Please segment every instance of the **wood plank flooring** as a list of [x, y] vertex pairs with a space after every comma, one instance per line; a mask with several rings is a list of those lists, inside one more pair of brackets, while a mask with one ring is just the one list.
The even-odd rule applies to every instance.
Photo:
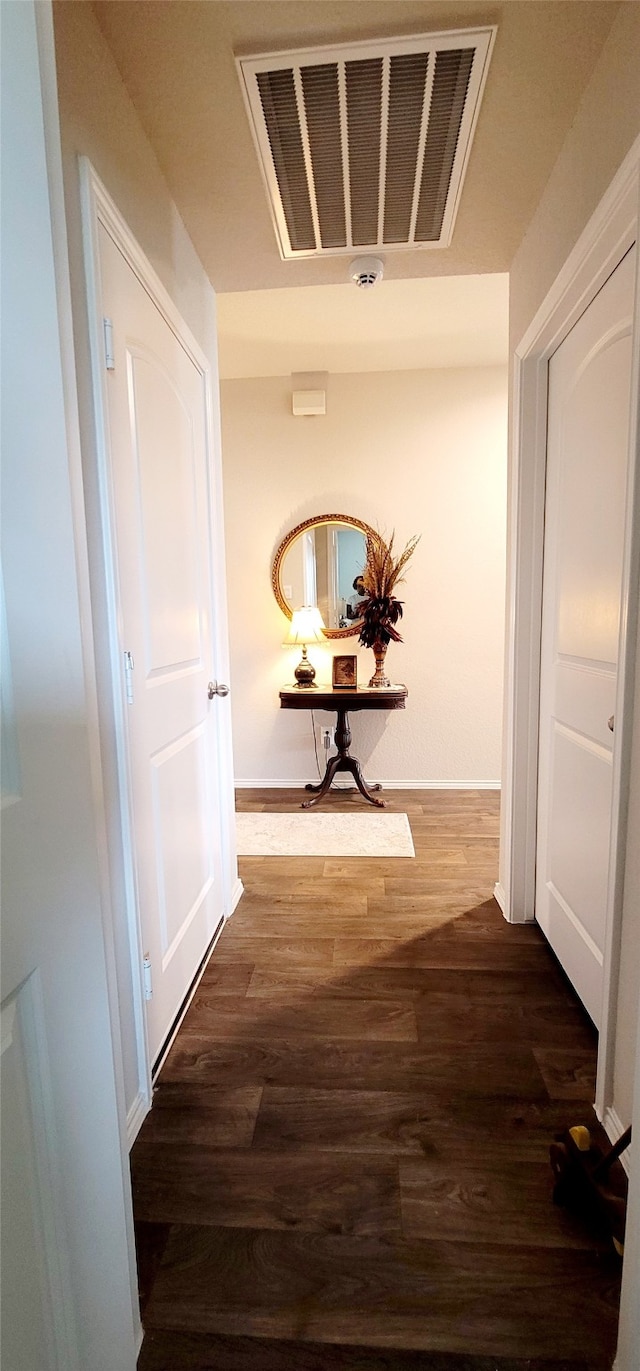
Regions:
[[[410, 813], [416, 859], [244, 858], [240, 866], [246, 894], [220, 940], [157, 1084], [154, 1106], [131, 1153], [144, 1337], [140, 1371], [609, 1371], [615, 1350], [620, 1265], [602, 1233], [552, 1202], [548, 1147], [555, 1133], [578, 1121], [597, 1128], [592, 1109], [596, 1035], [537, 928], [507, 926], [492, 897], [497, 861], [498, 796], [491, 792], [388, 792], [389, 809]], [[299, 792], [244, 791], [237, 805], [244, 810], [298, 811]], [[331, 792], [324, 807], [347, 811], [364, 805], [359, 796]]]

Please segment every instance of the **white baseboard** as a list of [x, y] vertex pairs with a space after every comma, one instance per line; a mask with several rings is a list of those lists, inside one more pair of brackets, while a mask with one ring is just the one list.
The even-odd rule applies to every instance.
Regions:
[[138, 1094], [127, 1112], [127, 1119], [126, 1123], [127, 1131], [127, 1137], [129, 1149], [131, 1149], [150, 1107], [150, 1103], [142, 1092], [138, 1092]]
[[506, 893], [501, 882], [497, 882], [494, 886], [494, 897], [499, 906], [504, 917], [506, 918]]
[[231, 899], [230, 908], [226, 918], [230, 918], [233, 914], [244, 892], [244, 887], [242, 881], [237, 877], [231, 892]]
[[[502, 783], [498, 780], [383, 780], [379, 782], [384, 789], [433, 790], [500, 790]], [[291, 778], [286, 780], [278, 779], [236, 779], [234, 784], [237, 789], [297, 789], [306, 785], [306, 778]], [[334, 789], [353, 790], [356, 786], [346, 785], [335, 785]]]
[[192, 1002], [217, 943], [225, 926], [227, 917], [223, 916], [215, 932], [193, 981], [182, 1004], [177, 1017], [153, 1069], [153, 1078], [154, 1084], [171, 1049], [189, 1008]]
[[[606, 1133], [611, 1143], [615, 1144], [621, 1136], [625, 1129], [616, 1111], [611, 1107], [606, 1108], [602, 1122]], [[627, 1174], [630, 1175], [630, 1147], [620, 1156], [620, 1161]]]
[[[154, 1076], [156, 1078], [176, 1037], [197, 990], [207, 965], [221, 934], [227, 919], [231, 917], [244, 891], [243, 882], [237, 877], [231, 892], [231, 906], [229, 914], [225, 916], [217, 928], [205, 957], [182, 1005], [179, 1017], [173, 1027], [170, 1037], [164, 1045], [161, 1057], [155, 1067]], [[152, 1104], [140, 1091], [127, 1113], [127, 1135], [130, 1151], [143, 1122]]]

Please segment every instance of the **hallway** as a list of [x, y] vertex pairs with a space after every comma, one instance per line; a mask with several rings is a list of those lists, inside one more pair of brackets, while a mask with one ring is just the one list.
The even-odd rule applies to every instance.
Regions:
[[[605, 1240], [552, 1203], [548, 1146], [555, 1133], [576, 1122], [591, 1124], [596, 1036], [537, 928], [508, 926], [491, 897], [496, 874], [499, 797], [495, 792], [413, 791], [387, 793], [388, 809], [409, 813], [417, 859], [244, 858], [239, 865], [246, 893], [221, 939], [159, 1079], [152, 1109], [133, 1148], [132, 1161], [145, 1341], [139, 1371], [331, 1371], [605, 1371], [615, 1350], [619, 1264]], [[298, 791], [239, 791], [238, 809], [298, 810]], [[332, 792], [324, 809], [360, 809], [361, 800]]]

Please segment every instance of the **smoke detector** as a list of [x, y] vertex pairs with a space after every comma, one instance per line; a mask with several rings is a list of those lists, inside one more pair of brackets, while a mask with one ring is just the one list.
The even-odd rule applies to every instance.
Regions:
[[352, 261], [349, 268], [349, 279], [362, 289], [372, 288], [382, 280], [384, 271], [384, 264], [382, 260], [373, 256], [361, 256]]

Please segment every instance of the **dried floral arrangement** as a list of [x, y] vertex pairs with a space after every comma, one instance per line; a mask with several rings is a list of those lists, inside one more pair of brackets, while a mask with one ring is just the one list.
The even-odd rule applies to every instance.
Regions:
[[390, 641], [401, 642], [402, 637], [396, 626], [403, 615], [403, 602], [394, 595], [395, 588], [404, 578], [404, 571], [419, 542], [419, 536], [412, 537], [398, 557], [394, 556], [394, 532], [387, 544], [380, 533], [367, 537], [367, 563], [360, 579], [363, 597], [356, 609], [357, 616], [363, 620], [358, 639], [362, 645], [373, 649], [376, 661], [376, 672], [369, 685], [374, 686], [390, 685], [383, 671], [384, 656]]
[[358, 641], [371, 648], [377, 639], [388, 644], [391, 640], [399, 642], [403, 640], [395, 626], [403, 614], [403, 603], [393, 593], [397, 584], [404, 579], [403, 573], [419, 541], [418, 535], [411, 538], [400, 555], [394, 559], [393, 551], [395, 534], [392, 534], [388, 545], [380, 534], [367, 537], [367, 563], [360, 579], [364, 597], [357, 608], [358, 615], [364, 620]]

